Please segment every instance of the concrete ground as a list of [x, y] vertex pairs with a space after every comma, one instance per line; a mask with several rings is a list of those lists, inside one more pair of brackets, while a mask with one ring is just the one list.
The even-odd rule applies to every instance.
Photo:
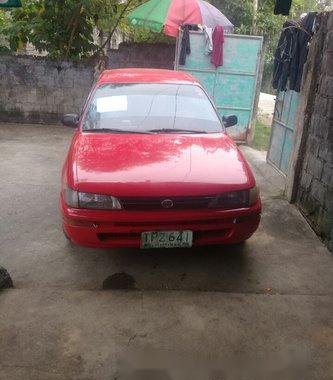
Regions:
[[[312, 379], [332, 379], [333, 367], [332, 275], [333, 271], [332, 256], [321, 243], [297, 210], [283, 198], [283, 178], [267, 165], [263, 154], [246, 147], [242, 148], [253, 168], [261, 188], [264, 207], [262, 222], [258, 232], [242, 247], [221, 247], [181, 250], [140, 251], [136, 250], [96, 250], [71, 247], [62, 235], [58, 211], [59, 173], [73, 131], [59, 126], [2, 125], [0, 129], [0, 231], [0, 264], [9, 270], [14, 282], [14, 288], [0, 292], [0, 380], [124, 379], [123, 368], [137, 367], [135, 379]], [[129, 274], [136, 283], [136, 290], [102, 290], [102, 283], [120, 271]], [[151, 371], [139, 370], [139, 362], [143, 368], [154, 367]], [[193, 373], [185, 377], [179, 376], [190, 369]], [[212, 370], [209, 378], [207, 367]], [[169, 375], [163, 369], [170, 368]]]

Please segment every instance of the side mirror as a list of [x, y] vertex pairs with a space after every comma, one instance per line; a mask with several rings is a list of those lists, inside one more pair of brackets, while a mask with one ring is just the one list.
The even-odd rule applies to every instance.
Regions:
[[238, 119], [236, 115], [231, 115], [229, 116], [224, 116], [223, 115], [222, 120], [226, 128], [236, 125], [238, 123]]
[[80, 117], [76, 114], [66, 114], [62, 116], [61, 121], [63, 125], [68, 127], [75, 128], [78, 126], [79, 118]]

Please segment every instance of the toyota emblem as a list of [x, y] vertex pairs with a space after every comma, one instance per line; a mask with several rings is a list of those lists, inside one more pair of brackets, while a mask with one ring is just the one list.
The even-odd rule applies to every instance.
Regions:
[[166, 199], [162, 201], [161, 204], [163, 208], [169, 209], [173, 207], [174, 205], [173, 201], [170, 199]]

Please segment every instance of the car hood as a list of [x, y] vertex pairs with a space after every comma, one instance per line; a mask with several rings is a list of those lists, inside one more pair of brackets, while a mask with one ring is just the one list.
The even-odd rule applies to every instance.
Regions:
[[106, 194], [117, 196], [143, 196], [210, 195], [225, 191], [245, 189], [255, 186], [255, 182], [251, 170], [235, 143], [224, 133], [202, 135], [168, 134], [136, 134], [86, 133], [78, 132], [73, 141], [72, 162], [72, 169], [76, 168], [76, 180], [74, 185], [79, 191]]

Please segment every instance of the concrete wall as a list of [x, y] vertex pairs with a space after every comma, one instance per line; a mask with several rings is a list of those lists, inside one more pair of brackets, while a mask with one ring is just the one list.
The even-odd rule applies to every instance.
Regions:
[[0, 55], [0, 121], [17, 122], [58, 123], [62, 114], [80, 111], [86, 97], [93, 83], [95, 70], [94, 65], [91, 61], [78, 63], [74, 62], [61, 62], [41, 57], [6, 55]]
[[[11, 55], [0, 55], [0, 121], [34, 123], [58, 123], [62, 114], [67, 113], [79, 112], [82, 107], [94, 81], [99, 74], [99, 70], [94, 62], [90, 61], [73, 62], [69, 61], [57, 61], [42, 57]], [[174, 53], [175, 45], [161, 44], [129, 44], [123, 43], [118, 50], [109, 50], [108, 68], [131, 67], [148, 67], [173, 69]]]
[[[296, 172], [297, 178], [295, 189], [296, 203], [314, 229], [328, 245], [329, 249], [333, 251], [333, 12], [321, 15], [319, 31], [315, 35], [311, 43], [307, 64], [305, 70], [301, 92], [301, 115], [303, 124], [302, 131], [303, 140], [298, 153], [299, 168]], [[298, 132], [296, 139], [301, 137]]]
[[108, 53], [109, 58], [108, 67], [111, 68], [130, 67], [151, 68], [174, 69], [175, 45], [159, 43], [161, 44], [135, 43], [122, 43], [117, 50], [110, 50]]

